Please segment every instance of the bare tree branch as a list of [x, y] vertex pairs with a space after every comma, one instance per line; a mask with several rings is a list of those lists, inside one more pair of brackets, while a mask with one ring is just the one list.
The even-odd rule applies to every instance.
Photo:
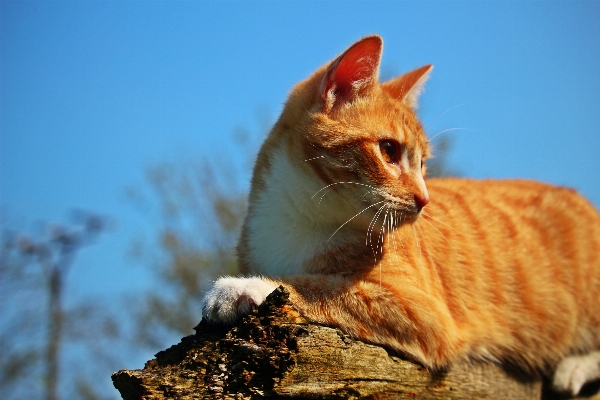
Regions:
[[[112, 375], [113, 383], [125, 400], [192, 399], [254, 399], [266, 397], [287, 398], [406, 398], [431, 399], [552, 399], [557, 397], [547, 390], [543, 382], [494, 365], [484, 364], [457, 365], [446, 371], [433, 375], [420, 366], [391, 354], [383, 348], [352, 339], [339, 330], [310, 323], [303, 318], [288, 301], [288, 293], [282, 287], [269, 296], [266, 302], [231, 329], [212, 325], [203, 320], [196, 328], [196, 334], [183, 338], [179, 344], [157, 354], [155, 359], [147, 362], [144, 370], [120, 371]], [[585, 388], [592, 399], [600, 399], [599, 386]]]

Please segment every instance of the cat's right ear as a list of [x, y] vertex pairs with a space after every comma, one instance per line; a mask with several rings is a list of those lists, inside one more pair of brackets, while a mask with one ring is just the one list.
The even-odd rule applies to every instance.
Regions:
[[425, 84], [433, 68], [433, 65], [426, 65], [417, 69], [416, 69], [382, 84], [381, 87], [391, 95], [396, 98], [401, 100], [410, 107], [416, 111], [418, 104], [418, 99], [423, 90]]
[[320, 93], [324, 106], [324, 111], [330, 111], [341, 103], [351, 101], [355, 98], [360, 96], [377, 84], [379, 68], [383, 44], [381, 37], [375, 35], [366, 37], [357, 42], [350, 47], [332, 63], [326, 72], [320, 86]]

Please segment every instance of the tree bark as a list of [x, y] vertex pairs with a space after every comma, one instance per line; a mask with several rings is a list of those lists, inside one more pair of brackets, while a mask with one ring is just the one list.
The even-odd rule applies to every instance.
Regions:
[[[267, 397], [274, 398], [358, 398], [473, 399], [560, 399], [548, 389], [548, 383], [490, 364], [472, 364], [456, 365], [444, 372], [432, 374], [421, 366], [400, 358], [381, 347], [354, 340], [337, 329], [313, 324], [304, 319], [288, 301], [288, 293], [281, 287], [272, 293], [264, 304], [231, 328], [216, 326], [204, 320], [195, 328], [196, 334], [183, 338], [179, 344], [158, 353], [155, 359], [147, 362], [143, 370], [125, 370], [112, 374], [113, 383], [125, 400], [142, 399], [255, 399]], [[600, 399], [599, 385], [584, 387], [587, 398]]]

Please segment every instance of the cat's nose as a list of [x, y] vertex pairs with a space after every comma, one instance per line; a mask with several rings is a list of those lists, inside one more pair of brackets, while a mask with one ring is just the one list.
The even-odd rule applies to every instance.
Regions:
[[429, 197], [428, 190], [422, 175], [419, 171], [414, 178], [414, 186], [412, 187], [412, 191], [415, 204], [418, 213], [419, 211], [429, 203]]
[[414, 194], [414, 199], [416, 206], [418, 210], [419, 211], [429, 203], [429, 197], [428, 192], [423, 192], [425, 193]]

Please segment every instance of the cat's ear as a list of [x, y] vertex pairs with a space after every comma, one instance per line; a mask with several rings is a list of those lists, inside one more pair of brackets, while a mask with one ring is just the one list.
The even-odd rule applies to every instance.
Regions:
[[402, 100], [406, 104], [413, 109], [417, 109], [418, 105], [418, 99], [424, 88], [424, 85], [428, 78], [433, 68], [433, 65], [426, 65], [386, 82], [381, 85], [382, 89], [386, 91], [394, 97]]
[[373, 87], [377, 82], [380, 62], [383, 44], [381, 37], [377, 36], [368, 36], [355, 43], [334, 61], [331, 63], [324, 76], [320, 86], [320, 94], [326, 110], [330, 110], [341, 103], [351, 101], [355, 98], [360, 96]]

